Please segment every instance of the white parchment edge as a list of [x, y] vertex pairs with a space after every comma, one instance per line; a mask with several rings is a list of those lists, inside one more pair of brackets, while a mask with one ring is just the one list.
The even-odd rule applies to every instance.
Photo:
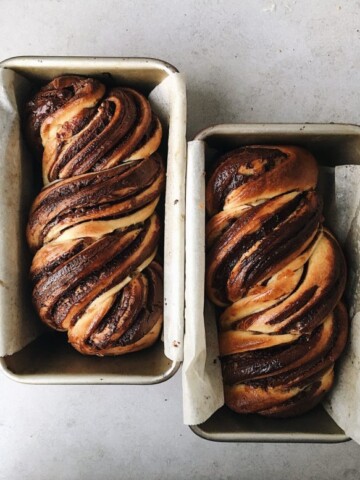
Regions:
[[166, 216], [165, 220], [164, 283], [164, 339], [165, 355], [170, 359], [178, 362], [183, 360], [184, 314], [184, 285], [185, 279], [184, 264], [185, 200], [186, 150], [186, 91], [184, 77], [179, 73], [173, 73], [151, 92], [149, 99], [155, 111], [162, 118], [167, 115], [169, 123], [168, 159], [165, 206]]
[[218, 347], [215, 315], [212, 308], [208, 303], [204, 304], [205, 293], [204, 288], [205, 264], [205, 179], [204, 156], [204, 141], [193, 141], [188, 143], [188, 162], [186, 206], [186, 250], [185, 335], [184, 340], [185, 346], [182, 373], [183, 397], [183, 416], [185, 424], [192, 425], [202, 423], [224, 404], [221, 371], [218, 356]]

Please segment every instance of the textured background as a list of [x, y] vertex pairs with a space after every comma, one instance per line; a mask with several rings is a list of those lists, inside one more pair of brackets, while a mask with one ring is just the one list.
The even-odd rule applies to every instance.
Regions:
[[[148, 56], [161, 58], [173, 64], [186, 75], [188, 92], [188, 134], [191, 139], [197, 131], [210, 124], [225, 122], [335, 122], [360, 123], [359, 93], [360, 79], [360, 1], [311, 0], [173, 1], [98, 1], [94, 0], [52, 1], [0, 0], [0, 59], [18, 55]], [[360, 480], [360, 447], [352, 442], [330, 445], [222, 444], [210, 443], [198, 438], [181, 422], [181, 374], [161, 385], [144, 387], [88, 386], [29, 386], [14, 383], [0, 374], [0, 479], [120, 479], [180, 479], [185, 478], [244, 479], [261, 480], [334, 479]]]

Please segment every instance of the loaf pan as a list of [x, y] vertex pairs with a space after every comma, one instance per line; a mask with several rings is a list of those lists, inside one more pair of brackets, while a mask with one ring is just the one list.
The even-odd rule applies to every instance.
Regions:
[[[46, 332], [16, 353], [0, 358], [0, 366], [3, 372], [11, 378], [18, 381], [28, 383], [65, 384], [148, 384], [159, 383], [171, 377], [179, 369], [180, 362], [169, 360], [164, 353], [164, 343], [160, 340], [149, 349], [123, 356], [113, 357], [94, 357], [81, 355], [68, 344], [66, 334]], [[64, 74], [76, 74], [94, 76], [108, 84], [129, 86], [137, 89], [146, 95], [170, 75], [177, 72], [176, 68], [160, 60], [145, 58], [33, 57], [18, 57], [3, 61], [0, 66], [15, 71], [29, 80], [35, 88], [57, 76]], [[21, 200], [15, 222], [20, 222], [24, 231], [31, 200], [35, 197], [36, 179], [28, 171], [28, 164], [33, 161], [23, 144], [19, 154], [20, 158], [14, 158], [15, 173], [21, 177], [24, 185], [24, 196]], [[17, 314], [25, 319], [35, 315], [31, 305], [31, 294], [28, 278], [28, 270], [31, 261], [23, 230], [23, 236], [19, 253], [21, 257], [18, 288], [20, 292], [15, 292], [20, 299]], [[185, 142], [184, 134], [176, 131], [180, 116], [185, 114], [185, 106], [180, 104], [180, 108], [173, 109], [165, 127], [162, 145], [163, 157], [168, 155], [170, 134], [172, 143], [172, 150], [182, 150], [180, 142]], [[165, 242], [164, 251], [169, 253], [174, 246], [183, 245], [183, 217], [166, 210], [165, 214]], [[165, 271], [172, 261], [171, 270], [183, 271], [184, 256], [180, 247], [177, 256], [163, 259]], [[180, 287], [172, 295], [173, 302], [179, 306], [178, 318], [182, 318], [183, 292], [183, 279], [176, 280]], [[181, 173], [171, 179], [176, 191], [182, 191], [184, 179]], [[179, 160], [181, 169], [177, 165], [175, 170], [185, 173], [185, 156]], [[167, 159], [167, 166], [174, 160], [173, 156]], [[185, 104], [184, 92], [180, 92], [180, 96]], [[166, 227], [170, 215], [171, 229]], [[20, 97], [26, 97], [25, 92], [18, 92]], [[176, 96], [179, 92], [172, 90], [170, 94]], [[175, 215], [177, 224], [177, 228], [173, 228]], [[165, 293], [171, 287], [164, 285]], [[166, 319], [173, 322], [178, 319]], [[6, 225], [0, 225], [3, 230]], [[179, 202], [184, 202], [180, 197]]]
[[[222, 154], [235, 148], [246, 145], [265, 144], [281, 144], [302, 146], [312, 152], [320, 165], [333, 166], [344, 164], [360, 164], [360, 127], [351, 125], [325, 124], [245, 124], [241, 125], [219, 125], [208, 128], [200, 132], [194, 139], [205, 142], [205, 170], [210, 169], [213, 160], [217, 158]], [[256, 415], [241, 415], [233, 412], [225, 406], [216, 411], [206, 422], [190, 427], [196, 434], [208, 440], [235, 442], [288, 442], [330, 443], [343, 442], [349, 440], [342, 429], [336, 424], [321, 405], [311, 411], [296, 418], [286, 419], [275, 419], [267, 418]]]

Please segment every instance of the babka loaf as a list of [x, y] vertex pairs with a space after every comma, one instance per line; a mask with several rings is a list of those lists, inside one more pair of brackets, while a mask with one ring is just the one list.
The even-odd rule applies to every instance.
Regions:
[[259, 413], [267, 416], [282, 417], [297, 415], [310, 409], [320, 401], [333, 384], [334, 374], [334, 363], [344, 349], [348, 327], [348, 316], [341, 299], [345, 288], [346, 266], [342, 252], [335, 238], [323, 225], [322, 201], [316, 190], [318, 170], [316, 159], [307, 151], [299, 147], [258, 145], [238, 148], [220, 158], [207, 183], [206, 204], [210, 218], [207, 224], [207, 257], [206, 288], [208, 297], [219, 309], [219, 344], [224, 384], [225, 402], [233, 410], [240, 413]]
[[34, 285], [33, 302], [40, 317], [45, 323], [56, 330], [67, 331], [70, 343], [83, 354], [116, 355], [135, 351], [152, 345], [158, 337], [162, 326], [162, 267], [155, 259], [161, 228], [161, 223], [156, 208], [165, 185], [165, 171], [162, 159], [156, 151], [160, 144], [162, 133], [161, 125], [145, 97], [134, 89], [117, 87], [109, 90], [99, 80], [77, 76], [62, 76], [55, 79], [41, 89], [26, 105], [26, 130], [30, 145], [42, 161], [44, 187], [33, 203], [27, 229], [28, 243], [35, 255], [31, 266], [31, 277]]

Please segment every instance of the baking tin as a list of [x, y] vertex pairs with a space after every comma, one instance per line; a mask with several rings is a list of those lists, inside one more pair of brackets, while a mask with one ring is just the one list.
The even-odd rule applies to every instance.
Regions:
[[[0, 367], [5, 374], [14, 380], [27, 383], [44, 384], [147, 384], [158, 383], [168, 379], [178, 370], [180, 362], [169, 360], [164, 353], [164, 344], [160, 340], [151, 348], [124, 356], [112, 357], [93, 357], [80, 354], [68, 344], [66, 336], [56, 332], [46, 332], [20, 351], [12, 355], [0, 358]], [[61, 74], [78, 74], [96, 77], [111, 85], [126, 85], [137, 89], [146, 95], [170, 75], [177, 72], [176, 68], [165, 62], [156, 59], [142, 58], [55, 57], [17, 57], [3, 61], [0, 66], [15, 71], [28, 79], [35, 85], [40, 85]], [[174, 130], [175, 123], [170, 114], [168, 130], [172, 130], [172, 149], [179, 149], [179, 143], [186, 140]], [[171, 242], [177, 245], [183, 243], [182, 233], [184, 228], [180, 225], [171, 232]], [[19, 306], [19, 315], [26, 317], [35, 315], [30, 306], [31, 302], [27, 298], [23, 305]], [[19, 273], [23, 285], [28, 274], [28, 262], [24, 261], [24, 271]], [[14, 162], [21, 170], [28, 156], [24, 150], [21, 160]], [[30, 176], [25, 187], [33, 192], [30, 196], [35, 197], [35, 190]], [[25, 258], [29, 256], [24, 234], [23, 251], [19, 254]], [[183, 290], [173, 292], [174, 296], [178, 295], [177, 303], [183, 303]], [[179, 118], [185, 111], [184, 107], [171, 112]], [[166, 140], [164, 149], [167, 150], [169, 137], [166, 127], [164, 134]], [[179, 177], [174, 180], [180, 183], [185, 181]], [[185, 155], [182, 161], [185, 175]], [[24, 221], [20, 217], [13, 221]], [[168, 157], [168, 164], [173, 160]], [[167, 235], [165, 226], [165, 243]], [[165, 225], [167, 213], [165, 211]], [[180, 263], [185, 262], [183, 257]], [[171, 95], [177, 95], [176, 91]]]
[[[246, 124], [242, 125], [219, 125], [208, 128], [200, 132], [194, 139], [205, 142], [205, 169], [209, 168], [213, 160], [224, 153], [239, 146], [259, 144], [279, 144], [298, 145], [310, 150], [321, 165], [332, 166], [344, 164], [360, 164], [360, 127], [352, 125], [326, 124]], [[267, 418], [256, 415], [242, 415], [236, 414], [224, 406], [217, 411], [204, 423], [190, 427], [196, 434], [208, 440], [236, 442], [289, 442], [334, 443], [350, 440], [330, 417], [321, 405], [320, 405], [311, 411], [297, 418], [285, 419], [275, 419]], [[187, 168], [192, 168], [190, 163]]]

